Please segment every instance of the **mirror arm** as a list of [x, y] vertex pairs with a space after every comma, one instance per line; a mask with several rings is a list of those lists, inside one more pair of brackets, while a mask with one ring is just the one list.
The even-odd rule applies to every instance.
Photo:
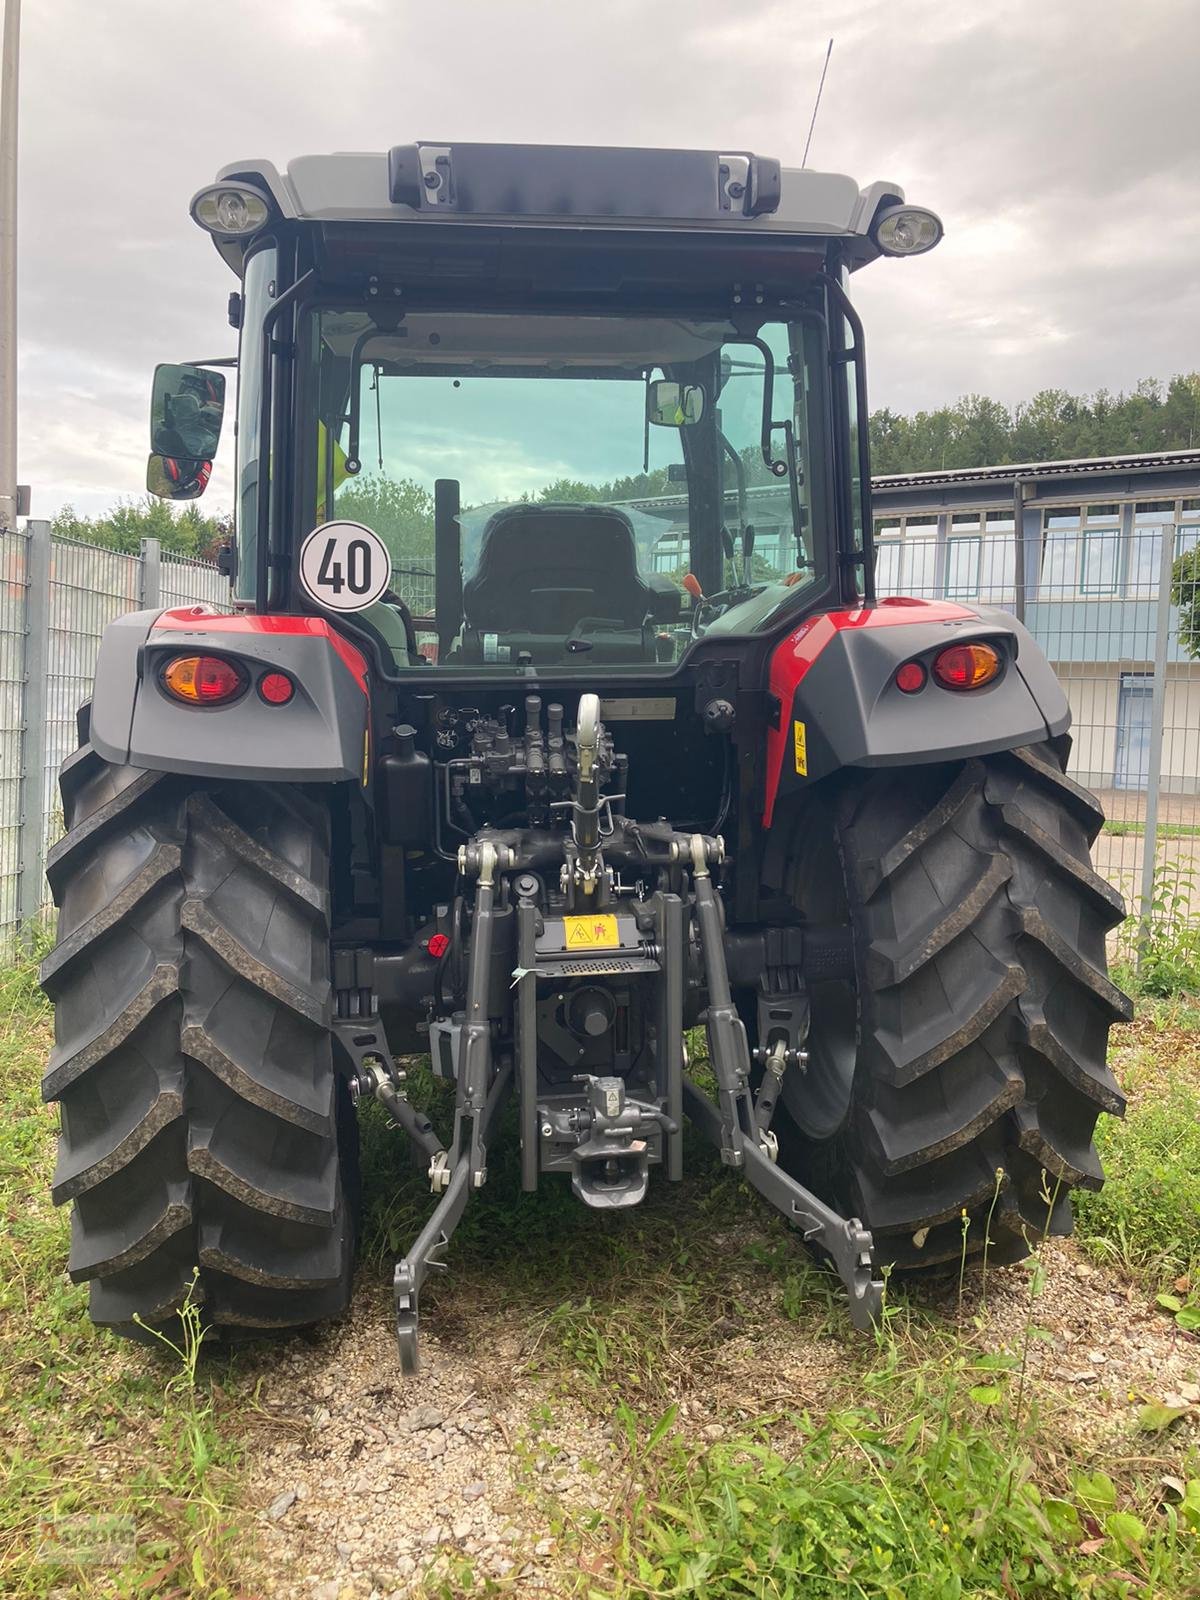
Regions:
[[781, 425], [784, 431], [787, 455], [789, 494], [796, 550], [798, 570], [802, 570], [806, 565], [810, 565], [803, 543], [802, 512], [799, 493], [799, 481], [796, 463], [795, 435], [792, 420], [785, 420]]
[[763, 394], [760, 446], [763, 461], [770, 472], [775, 473], [777, 464], [772, 456], [771, 435], [774, 425], [772, 420], [775, 365], [773, 353], [767, 343], [759, 337], [748, 337], [737, 342], [748, 344], [759, 350], [764, 361]]
[[356, 341], [351, 355], [350, 370], [351, 380], [347, 458], [344, 466], [348, 475], [357, 475], [361, 470], [360, 439], [361, 413], [361, 357], [367, 343], [376, 336], [378, 329], [374, 325], [361, 334]]

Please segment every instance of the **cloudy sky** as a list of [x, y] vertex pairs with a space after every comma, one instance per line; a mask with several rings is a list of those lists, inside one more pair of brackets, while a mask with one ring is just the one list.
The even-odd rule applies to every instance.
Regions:
[[[929, 258], [877, 263], [855, 280], [870, 339], [872, 403], [909, 411], [980, 391], [1011, 403], [1045, 386], [1118, 389], [1200, 366], [1200, 4], [1192, 0], [769, 0], [693, 0], [675, 5], [613, 0], [207, 0], [203, 6], [144, 0], [24, 0], [22, 56], [20, 478], [33, 484], [37, 515], [69, 502], [91, 514], [142, 488], [148, 389], [153, 363], [233, 351], [224, 305], [233, 280], [186, 214], [189, 196], [230, 159], [383, 148], [418, 138], [751, 148], [799, 164], [827, 37], [836, 41], [810, 164], [868, 180], [887, 177], [944, 216], [947, 239]], [[228, 460], [210, 490], [210, 503], [229, 503]]]

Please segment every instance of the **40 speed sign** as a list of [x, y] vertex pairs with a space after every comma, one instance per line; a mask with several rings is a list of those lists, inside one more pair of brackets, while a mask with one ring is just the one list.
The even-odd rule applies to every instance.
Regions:
[[330, 521], [316, 528], [306, 537], [300, 552], [299, 573], [301, 584], [308, 595], [322, 607], [339, 612], [351, 612], [361, 610], [377, 602], [388, 589], [391, 578], [391, 556], [382, 540], [370, 529], [353, 521]]

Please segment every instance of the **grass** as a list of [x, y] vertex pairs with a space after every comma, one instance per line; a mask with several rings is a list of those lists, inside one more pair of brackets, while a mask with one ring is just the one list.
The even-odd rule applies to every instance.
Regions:
[[[647, 1394], [637, 1367], [630, 1381], [607, 1360], [613, 1318], [596, 1303], [572, 1321], [572, 1339], [564, 1351], [615, 1419], [620, 1449], [619, 1471], [606, 1467], [583, 1514], [559, 1504], [546, 1513], [579, 1573], [570, 1591], [593, 1600], [663, 1594], [715, 1600], [858, 1597], [862, 1600], [1122, 1600], [1135, 1594], [1175, 1600], [1200, 1594], [1200, 1455], [1184, 1450], [1186, 1478], [1167, 1479], [1168, 1460], [1119, 1450], [1116, 1480], [1106, 1470], [1111, 1456], [1071, 1442], [1053, 1422], [1044, 1425], [1027, 1371], [1031, 1345], [1050, 1336], [1035, 1322], [1046, 1275], [1037, 1255], [1028, 1265], [1027, 1317], [1011, 1348], [987, 1348], [982, 1317], [953, 1319], [947, 1303], [924, 1310], [919, 1297], [892, 1299], [886, 1325], [874, 1344], [846, 1345], [817, 1405], [779, 1405], [776, 1365], [787, 1347], [777, 1320], [758, 1329], [746, 1384], [732, 1395], [716, 1440], [678, 1402]], [[643, 1326], [642, 1370], [668, 1367], [670, 1331], [650, 1321]], [[794, 1312], [813, 1338], [814, 1297], [801, 1291]]]
[[186, 1318], [178, 1350], [138, 1349], [92, 1327], [86, 1316], [86, 1288], [71, 1285], [66, 1275], [67, 1216], [49, 1203], [56, 1109], [42, 1106], [37, 1086], [50, 1040], [49, 1010], [36, 988], [32, 962], [0, 972], [0, 1320], [0, 1592], [7, 1596], [187, 1595], [214, 1600], [237, 1593], [232, 1575], [247, 1537], [234, 1516], [238, 1428], [227, 1404], [219, 1365], [199, 1369], [196, 1318]]
[[[1118, 837], [1131, 836], [1143, 836], [1145, 832], [1145, 823], [1140, 821], [1110, 820], [1104, 822], [1102, 830], [1105, 834]], [[1156, 837], [1163, 839], [1174, 839], [1200, 837], [1200, 825], [1160, 823], [1156, 827]]]
[[[632, 1286], [618, 1281], [620, 1261], [595, 1240], [586, 1258], [587, 1297], [574, 1293], [551, 1313], [536, 1355], [558, 1389], [616, 1421], [621, 1470], [597, 1469], [596, 1495], [584, 1513], [550, 1501], [531, 1472], [530, 1492], [568, 1551], [572, 1592], [589, 1597], [667, 1595], [717, 1599], [859, 1596], [861, 1600], [1053, 1600], [1200, 1596], [1200, 1454], [1175, 1441], [1156, 1456], [1130, 1443], [1079, 1445], [1043, 1419], [1028, 1372], [1031, 1347], [1050, 1336], [1036, 1324], [1045, 1273], [1039, 1255], [1028, 1264], [1026, 1321], [1007, 1347], [989, 1348], [985, 1316], [952, 1313], [953, 1284], [939, 1294], [892, 1292], [886, 1327], [875, 1344], [848, 1341], [838, 1291], [777, 1223], [716, 1168], [710, 1175], [724, 1225], [716, 1235], [654, 1223], [653, 1272]], [[1200, 1219], [1192, 1145], [1186, 1138], [1162, 1153], [1160, 1201], [1142, 1219], [1146, 1237], [1179, 1252]], [[840, 1354], [807, 1410], [780, 1402], [778, 1364], [791, 1342], [785, 1320], [797, 1321], [799, 1342], [812, 1348], [833, 1327]], [[711, 1366], [730, 1335], [751, 1345], [744, 1384], [731, 1387], [718, 1440], [685, 1414], [700, 1373], [711, 1395]], [[1136, 1152], [1113, 1184], [1118, 1208], [1130, 1209], [1125, 1182], [1140, 1171]], [[554, 1288], [551, 1279], [525, 1283], [534, 1301]], [[553, 1458], [553, 1445], [533, 1445], [528, 1455]], [[1200, 1121], [1193, 1116], [1188, 1137], [1200, 1140]], [[1092, 1219], [1101, 1235], [1115, 1223]]]
[[1115, 1263], [1154, 1289], [1167, 1289], [1182, 1277], [1200, 1288], [1200, 1002], [1186, 998], [1169, 1002], [1147, 1000], [1135, 1025], [1119, 1034], [1114, 1056], [1130, 1101], [1124, 1121], [1102, 1118], [1095, 1137], [1107, 1178], [1103, 1190], [1076, 1196], [1077, 1231], [1085, 1248], [1097, 1259]]
[[1057, 1597], [1184, 1596], [1200, 1585], [1200, 1480], [1187, 1485], [1180, 1504], [1169, 1504], [1149, 1484], [1133, 1495], [1102, 1472], [1051, 1467], [1033, 1420], [1020, 1425], [1006, 1396], [1012, 1381], [1000, 1358], [959, 1354], [936, 1370], [903, 1343], [887, 1342], [850, 1401], [820, 1417], [798, 1412], [763, 1416], [728, 1439], [704, 1445], [680, 1429], [672, 1410], [651, 1422], [626, 1411], [623, 1472], [610, 1503], [585, 1520], [580, 1536], [581, 1564], [604, 1580], [590, 1592], [609, 1595], [687, 1595], [707, 1600], [746, 1596], [878, 1600], [1007, 1600]]

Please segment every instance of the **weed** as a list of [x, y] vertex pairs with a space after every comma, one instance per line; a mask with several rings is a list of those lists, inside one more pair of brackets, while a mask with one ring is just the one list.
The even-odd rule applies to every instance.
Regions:
[[1105, 1186], [1097, 1193], [1078, 1193], [1075, 1197], [1077, 1229], [1085, 1249], [1099, 1259], [1110, 1260], [1160, 1286], [1200, 1264], [1200, 1088], [1185, 1080], [1173, 1081], [1168, 1075], [1166, 1083], [1134, 1100], [1123, 1123], [1104, 1118], [1097, 1129], [1097, 1143], [1106, 1172]]
[[1027, 1426], [1014, 1438], [1003, 1417], [1007, 1374], [997, 1357], [980, 1375], [979, 1362], [911, 1366], [894, 1345], [862, 1380], [855, 1401], [819, 1420], [802, 1413], [768, 1415], [716, 1445], [701, 1445], [681, 1432], [671, 1411], [642, 1419], [621, 1415], [625, 1468], [610, 1500], [578, 1530], [592, 1571], [600, 1554], [613, 1579], [605, 1594], [686, 1594], [703, 1600], [800, 1595], [825, 1600], [851, 1595], [867, 1600], [1088, 1596], [1106, 1600], [1137, 1593], [1186, 1594], [1200, 1574], [1200, 1481], [1184, 1485], [1182, 1504], [1162, 1508], [1154, 1495], [1131, 1501], [1104, 1474], [1079, 1471], [1048, 1480], [1038, 1468], [1035, 1439]]
[[1156, 1297], [1156, 1305], [1171, 1315], [1176, 1325], [1182, 1330], [1188, 1332], [1200, 1332], [1200, 1292], [1191, 1288], [1189, 1279], [1183, 1278], [1177, 1281], [1180, 1286], [1187, 1284], [1188, 1288], [1176, 1293], [1161, 1292]]
[[1200, 890], [1194, 873], [1177, 863], [1160, 865], [1155, 871], [1150, 904], [1143, 917], [1127, 921], [1136, 945], [1136, 962], [1119, 964], [1114, 973], [1118, 982], [1132, 993], [1156, 997], [1200, 994], [1200, 920], [1193, 909], [1200, 900]]

